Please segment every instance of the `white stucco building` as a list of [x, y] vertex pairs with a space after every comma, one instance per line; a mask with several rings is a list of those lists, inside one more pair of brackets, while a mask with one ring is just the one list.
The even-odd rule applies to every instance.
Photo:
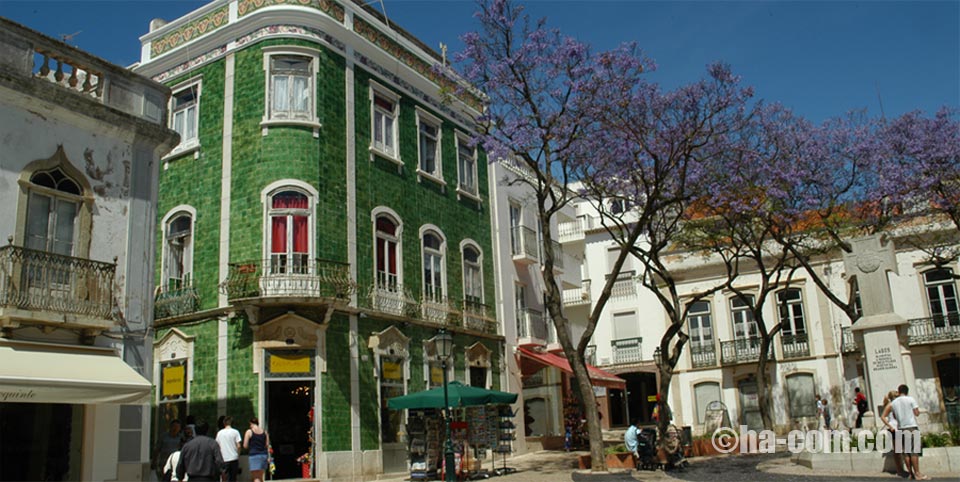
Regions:
[[152, 384], [143, 376], [151, 364], [149, 347], [153, 297], [153, 247], [158, 159], [176, 143], [177, 134], [165, 128], [168, 88], [0, 17], [0, 123], [3, 127], [0, 162], [0, 202], [7, 213], [0, 217], [0, 321], [0, 480], [142, 480], [148, 467], [150, 443], [148, 405]]
[[[517, 420], [524, 423], [518, 430], [517, 452], [534, 451], [543, 448], [562, 448], [564, 433], [576, 411], [571, 399], [573, 387], [570, 368], [556, 335], [555, 327], [544, 304], [544, 284], [541, 239], [536, 197], [531, 186], [521, 180], [533, 178], [519, 161], [501, 160], [491, 164], [489, 177], [494, 231], [495, 267], [497, 283], [497, 318], [503, 321], [503, 333], [508, 345], [506, 390], [519, 394]], [[551, 221], [551, 232], [555, 245], [555, 269], [563, 296], [564, 312], [570, 321], [575, 342], [582, 335], [590, 308], [590, 283], [581, 273], [584, 248], [584, 220], [577, 215], [577, 205], [569, 204]], [[590, 366], [591, 376], [602, 407], [607, 407], [606, 398], [610, 392], [622, 392], [624, 381], [612, 375]], [[607, 416], [601, 423], [609, 428]]]
[[[818, 289], [801, 268], [789, 283], [777, 289], [764, 308], [768, 327], [783, 320], [783, 330], [771, 340], [776, 362], [769, 365], [774, 423], [781, 430], [802, 426], [816, 427], [816, 394], [828, 400], [835, 427], [853, 427], [856, 416], [853, 400], [855, 387], [862, 387], [874, 412], [879, 408], [885, 393], [870, 393], [864, 375], [864, 353], [851, 332], [849, 318]], [[883, 380], [890, 391], [905, 382], [920, 405], [922, 428], [938, 431], [949, 423], [960, 424], [960, 409], [956, 398], [960, 391], [960, 320], [956, 291], [956, 262], [940, 270], [925, 261], [925, 254], [900, 238], [894, 238], [897, 271], [888, 273], [894, 311], [908, 322], [900, 328], [899, 342], [907, 380]], [[756, 393], [759, 347], [754, 320], [732, 291], [722, 290], [692, 305], [683, 330], [690, 336], [672, 380], [669, 399], [677, 426], [691, 426], [694, 434], [703, 433], [706, 406], [715, 400], [723, 403], [734, 426], [762, 427]], [[593, 338], [596, 365], [627, 380], [625, 394], [613, 390], [608, 400], [611, 426], [624, 426], [632, 416], [650, 424], [659, 378], [654, 355], [669, 322], [658, 300], [636, 279], [643, 269], [638, 260], [627, 260]], [[619, 250], [599, 224], [588, 203], [581, 201], [578, 208], [586, 221], [583, 279], [603, 280], [608, 274]], [[688, 299], [721, 283], [726, 275], [722, 263], [696, 254], [677, 253], [670, 261], [676, 269], [680, 297]], [[842, 257], [838, 254], [818, 262], [816, 270], [824, 275], [832, 290], [845, 298], [855, 285], [845, 269]], [[747, 272], [736, 281], [737, 286], [756, 293], [760, 276]], [[594, 298], [599, 294], [599, 283], [593, 282]], [[868, 415], [864, 426], [874, 423]]]

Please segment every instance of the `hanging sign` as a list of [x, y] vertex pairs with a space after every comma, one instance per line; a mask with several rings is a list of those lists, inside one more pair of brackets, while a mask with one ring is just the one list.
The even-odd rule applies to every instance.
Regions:
[[288, 373], [310, 373], [310, 356], [305, 354], [289, 355], [283, 355], [272, 353], [270, 355], [270, 372], [274, 374]]
[[175, 365], [170, 365], [162, 366], [162, 377], [161, 398], [174, 398], [186, 395], [186, 381], [185, 377], [186, 369], [186, 364], [179, 364]]
[[430, 366], [430, 379], [432, 384], [437, 385], [442, 385], [443, 379], [443, 374], [442, 369], [438, 366]]
[[398, 380], [402, 380], [402, 372], [400, 363], [386, 361], [382, 361], [382, 377], [385, 379]]

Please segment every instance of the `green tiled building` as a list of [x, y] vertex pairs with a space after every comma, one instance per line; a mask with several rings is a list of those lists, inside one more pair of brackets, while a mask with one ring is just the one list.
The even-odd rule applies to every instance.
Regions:
[[299, 456], [311, 453], [310, 476], [322, 479], [407, 471], [403, 413], [387, 410], [386, 398], [438, 386], [443, 377], [432, 338], [442, 329], [453, 332], [456, 348], [449, 376], [465, 383], [496, 389], [501, 387], [504, 345], [492, 307], [495, 298], [486, 155], [469, 143], [480, 102], [478, 94], [456, 88], [457, 79], [437, 73], [441, 57], [372, 9], [346, 0], [218, 0], [170, 23], [155, 20], [142, 40], [142, 61], [134, 70], [172, 87], [171, 126], [181, 134], [182, 142], [162, 163], [159, 188], [154, 366], [157, 434], [169, 419], [191, 416], [213, 422], [220, 415], [231, 415], [242, 433], [249, 418], [257, 416], [271, 435], [279, 478], [302, 476]]

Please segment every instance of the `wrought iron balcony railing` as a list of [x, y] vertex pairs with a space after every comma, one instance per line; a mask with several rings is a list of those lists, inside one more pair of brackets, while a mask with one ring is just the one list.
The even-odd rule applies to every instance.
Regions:
[[795, 334], [783, 334], [781, 338], [783, 351], [783, 358], [788, 359], [805, 357], [810, 355], [810, 349], [808, 337], [807, 333], [797, 333]]
[[461, 314], [447, 298], [442, 296], [438, 296], [424, 295], [420, 301], [420, 313], [423, 320], [445, 325], [460, 325]]
[[693, 367], [696, 368], [711, 367], [716, 366], [717, 362], [716, 352], [714, 344], [711, 342], [702, 344], [698, 343], [690, 344], [691, 362]]
[[530, 338], [545, 342], [549, 342], [550, 331], [547, 325], [547, 321], [542, 312], [533, 309], [525, 308], [518, 313], [518, 332], [519, 338]]
[[917, 319], [913, 319], [909, 321], [910, 325], [908, 329], [908, 341], [910, 345], [944, 342], [960, 341], [960, 313], [952, 313], [945, 316], [941, 316]]
[[323, 298], [346, 299], [355, 291], [357, 285], [350, 279], [349, 264], [328, 260], [299, 258], [283, 256], [265, 260], [231, 263], [227, 279], [221, 285], [221, 290], [232, 300], [247, 298]]
[[[755, 362], [759, 361], [761, 350], [761, 339], [757, 337], [725, 341], [721, 341], [721, 364], [726, 365]], [[768, 360], [772, 352], [772, 343], [768, 347]]]
[[615, 364], [636, 363], [642, 361], [641, 344], [642, 338], [636, 337], [635, 338], [617, 339], [611, 341], [611, 345], [613, 350], [613, 361]]
[[589, 305], [591, 302], [591, 297], [590, 292], [591, 284], [590, 280], [583, 280], [580, 288], [566, 289], [563, 292], [563, 300], [564, 306], [574, 306]]
[[850, 327], [841, 327], [841, 353], [854, 353], [860, 351], [860, 347], [856, 343], [854, 335]]
[[106, 320], [115, 320], [113, 299], [116, 264], [101, 262], [8, 245], [0, 249], [0, 306], [25, 310], [75, 314]]
[[154, 302], [154, 319], [156, 320], [180, 316], [198, 311], [200, 307], [200, 297], [190, 278], [167, 284], [158, 290]]
[[497, 323], [496, 319], [493, 315], [493, 308], [475, 300], [463, 300], [462, 309], [463, 323], [466, 328], [487, 333], [497, 334]]
[[531, 262], [535, 262], [539, 260], [538, 253], [539, 253], [536, 230], [523, 226], [515, 226], [511, 228], [511, 250], [514, 260]]

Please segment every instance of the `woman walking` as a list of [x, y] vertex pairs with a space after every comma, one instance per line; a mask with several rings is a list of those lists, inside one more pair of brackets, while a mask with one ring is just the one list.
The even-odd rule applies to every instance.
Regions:
[[264, 478], [264, 474], [269, 464], [269, 456], [270, 448], [269, 435], [259, 425], [258, 418], [252, 417], [249, 423], [250, 427], [245, 433], [243, 441], [243, 447], [249, 452], [249, 462], [252, 480], [254, 482], [263, 482]]

